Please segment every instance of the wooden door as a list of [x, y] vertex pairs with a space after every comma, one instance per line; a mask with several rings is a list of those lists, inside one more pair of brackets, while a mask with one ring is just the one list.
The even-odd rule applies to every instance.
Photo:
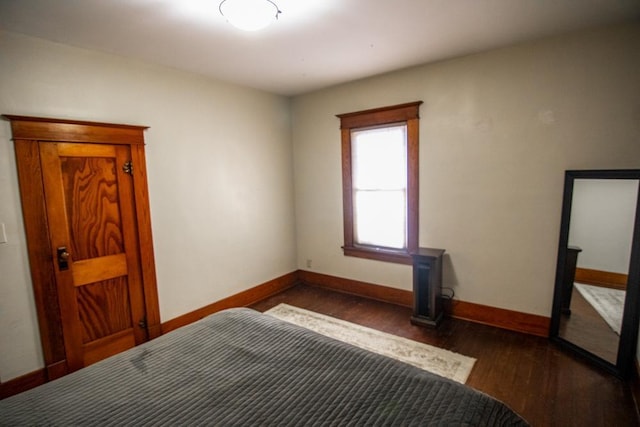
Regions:
[[144, 156], [143, 127], [10, 116], [4, 116], [11, 120], [15, 147], [31, 269], [46, 367], [47, 377], [53, 379], [160, 335], [160, 328]]
[[130, 147], [101, 144], [52, 143], [40, 143], [40, 153], [50, 237], [53, 253], [67, 360], [71, 370], [87, 365], [146, 341], [146, 318], [135, 227], [135, 215], [132, 194], [132, 176], [124, 171], [130, 161]]

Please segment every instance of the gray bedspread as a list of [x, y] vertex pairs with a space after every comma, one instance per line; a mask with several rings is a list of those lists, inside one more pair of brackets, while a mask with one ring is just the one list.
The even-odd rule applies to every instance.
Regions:
[[113, 426], [131, 425], [176, 426], [213, 425], [217, 426], [352, 425], [504, 426], [527, 425], [520, 417], [495, 399], [462, 385], [397, 361], [357, 348], [249, 309], [231, 309], [213, 315], [142, 345], [29, 391], [0, 401], [0, 425]]

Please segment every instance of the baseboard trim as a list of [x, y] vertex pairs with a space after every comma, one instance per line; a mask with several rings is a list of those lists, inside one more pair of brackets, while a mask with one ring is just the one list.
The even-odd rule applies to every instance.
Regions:
[[622, 290], [626, 289], [628, 279], [628, 275], [624, 274], [605, 271], [582, 268], [576, 268], [575, 281], [586, 284], [599, 286]]
[[29, 373], [0, 384], [0, 399], [3, 399], [44, 384], [47, 380], [47, 375], [44, 368]]
[[470, 321], [504, 329], [520, 332], [547, 338], [549, 336], [550, 318], [542, 316], [499, 308], [457, 300], [453, 300], [450, 305], [450, 316], [456, 318]]
[[343, 293], [355, 295], [371, 299], [403, 306], [408, 307], [413, 307], [413, 292], [344, 278], [303, 270], [298, 270], [298, 276], [300, 281], [308, 285], [316, 286]]
[[[300, 282], [309, 285], [407, 307], [413, 307], [413, 292], [385, 286], [304, 270], [298, 270], [240, 293], [234, 295], [178, 317], [162, 323], [162, 332], [165, 333], [194, 322], [206, 316], [228, 308], [250, 305], [289, 288]], [[486, 325], [548, 338], [550, 318], [516, 311], [457, 300], [453, 300], [451, 304], [447, 304], [448, 309], [446, 314], [456, 318]]]
[[[257, 286], [178, 317], [161, 324], [162, 333], [166, 333], [178, 328], [194, 322], [206, 316], [227, 308], [247, 306], [292, 287], [298, 283], [298, 271], [290, 273], [269, 281]], [[0, 383], [0, 399], [8, 397], [33, 388], [66, 374], [66, 363], [62, 363], [43, 368], [5, 382]]]
[[[297, 270], [257, 286], [162, 323], [161, 328], [163, 334], [194, 322], [204, 317], [227, 308], [248, 306], [301, 283], [407, 307], [413, 307], [413, 292], [370, 283], [302, 270]], [[546, 317], [456, 300], [454, 300], [447, 313], [452, 317], [500, 328], [544, 337], [548, 337], [548, 332], [550, 319]], [[43, 368], [0, 384], [0, 399], [31, 389], [47, 382], [47, 370]], [[55, 377], [62, 375], [61, 367], [53, 366], [52, 371]], [[640, 396], [640, 392], [635, 396]]]
[[214, 313], [228, 308], [237, 307], [242, 307], [250, 305], [289, 288], [295, 286], [298, 282], [298, 272], [295, 271], [269, 281], [247, 290], [215, 302], [198, 309], [162, 323], [161, 328], [163, 334], [194, 322]]
[[[457, 300], [453, 300], [451, 304], [447, 304], [448, 308], [446, 314], [459, 319], [470, 321], [504, 329], [520, 332], [543, 337], [548, 337], [549, 332], [550, 318], [542, 316], [509, 310]], [[301, 282], [309, 285], [321, 287], [340, 292], [408, 307], [413, 307], [413, 292], [359, 281], [332, 276], [303, 270], [299, 270], [298, 275]]]

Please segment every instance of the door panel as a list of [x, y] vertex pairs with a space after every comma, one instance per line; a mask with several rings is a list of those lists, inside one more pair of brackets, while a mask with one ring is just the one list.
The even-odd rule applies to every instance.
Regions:
[[89, 259], [109, 255], [124, 253], [124, 246], [120, 216], [120, 205], [118, 195], [118, 185], [116, 176], [115, 151], [110, 158], [60, 157], [67, 217], [71, 240], [70, 242], [75, 261]]
[[[144, 133], [147, 128], [142, 126], [35, 117], [4, 115], [11, 122], [31, 275], [47, 379], [54, 379], [82, 366], [101, 359], [107, 354], [121, 351], [145, 340], [161, 335], [161, 330], [147, 186]], [[60, 270], [57, 259], [58, 249], [64, 247], [69, 254], [68, 268]], [[124, 174], [122, 165], [130, 160], [134, 167]], [[146, 319], [146, 328], [139, 328], [139, 322]], [[85, 204], [91, 208], [85, 211]]]
[[146, 341], [144, 296], [140, 267], [131, 176], [122, 171], [122, 165], [130, 159], [130, 148], [125, 145], [50, 143], [41, 142], [40, 151], [52, 251], [55, 260], [64, 247], [68, 253], [67, 266], [55, 262], [56, 277], [67, 361], [71, 371]]
[[80, 322], [82, 327], [82, 339], [85, 344], [131, 328], [131, 312], [128, 295], [126, 278], [120, 276], [119, 278], [88, 284], [77, 288], [77, 296]]

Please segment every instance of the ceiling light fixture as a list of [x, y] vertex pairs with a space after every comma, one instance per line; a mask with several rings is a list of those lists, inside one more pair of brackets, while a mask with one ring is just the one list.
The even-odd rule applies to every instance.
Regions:
[[282, 13], [274, 2], [270, 0], [223, 0], [219, 6], [220, 13], [235, 27], [245, 31], [256, 31], [267, 27], [273, 20], [277, 20], [280, 13]]

